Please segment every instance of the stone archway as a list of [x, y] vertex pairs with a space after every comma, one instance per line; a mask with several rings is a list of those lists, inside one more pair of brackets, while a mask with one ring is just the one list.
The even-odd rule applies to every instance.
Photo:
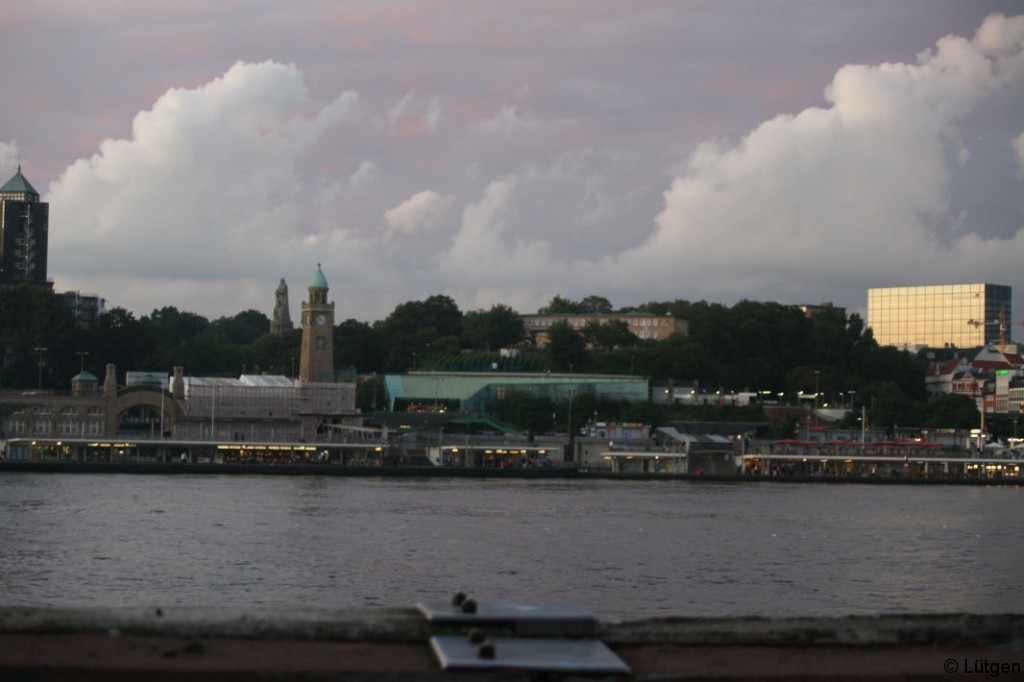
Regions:
[[108, 437], [160, 438], [162, 429], [164, 434], [173, 433], [175, 423], [182, 413], [180, 407], [169, 391], [165, 391], [158, 387], [142, 386], [133, 386], [119, 391], [111, 406], [106, 411]]

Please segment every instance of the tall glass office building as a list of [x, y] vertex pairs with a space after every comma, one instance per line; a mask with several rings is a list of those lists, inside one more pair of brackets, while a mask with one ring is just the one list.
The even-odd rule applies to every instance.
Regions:
[[876, 288], [868, 289], [867, 323], [879, 345], [971, 348], [1000, 343], [1000, 314], [1008, 320], [1012, 309], [1012, 287], [992, 284], [952, 284], [946, 285]]

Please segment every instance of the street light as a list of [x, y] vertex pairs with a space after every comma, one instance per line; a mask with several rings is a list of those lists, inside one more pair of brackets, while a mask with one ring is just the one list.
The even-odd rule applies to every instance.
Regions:
[[579, 463], [575, 459], [575, 441], [572, 426], [572, 415], [573, 401], [575, 393], [575, 388], [570, 390], [567, 423], [569, 451], [577, 468], [579, 468]]
[[820, 370], [815, 370], [815, 383], [814, 406], [814, 413], [815, 425], [819, 424], [818, 423], [818, 406], [819, 386]]
[[48, 349], [44, 347], [35, 347], [34, 351], [38, 353], [38, 383], [37, 388], [41, 389], [41, 381], [42, 369], [43, 353], [47, 352]]

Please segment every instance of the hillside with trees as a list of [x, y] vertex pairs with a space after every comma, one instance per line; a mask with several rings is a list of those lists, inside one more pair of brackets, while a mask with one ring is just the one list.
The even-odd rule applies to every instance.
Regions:
[[[977, 423], [977, 411], [951, 396], [930, 403], [926, 400], [922, 364], [913, 355], [890, 347], [879, 347], [860, 316], [828, 308], [809, 318], [798, 307], [744, 300], [732, 306], [681, 300], [648, 303], [616, 311], [605, 297], [591, 296], [575, 301], [555, 295], [541, 314], [639, 312], [672, 316], [688, 321], [689, 335], [674, 335], [660, 342], [638, 340], [624, 322], [589, 323], [577, 331], [567, 324], [553, 324], [545, 348], [530, 347], [519, 313], [500, 303], [488, 309], [461, 311], [449, 296], [433, 295], [423, 300], [400, 303], [385, 319], [372, 322], [346, 319], [334, 327], [335, 363], [366, 377], [367, 386], [359, 392], [362, 409], [380, 409], [383, 399], [379, 375], [413, 370], [562, 372], [628, 374], [710, 390], [762, 392], [785, 399], [819, 390], [824, 399], [868, 406], [874, 425], [970, 426]], [[167, 371], [179, 364], [191, 375], [234, 376], [247, 373], [296, 374], [301, 330], [272, 337], [268, 316], [253, 309], [213, 320], [167, 305], [139, 318], [121, 307], [109, 310], [96, 329], [78, 329], [65, 302], [44, 287], [0, 287], [0, 388], [67, 390], [71, 377], [84, 367], [102, 380], [105, 364], [114, 363], [119, 370]], [[566, 406], [534, 404], [520, 396], [499, 407], [500, 416], [526, 427], [550, 425], [552, 415]], [[662, 421], [680, 416], [680, 411], [648, 405], [578, 405], [581, 415], [597, 410], [610, 418]], [[738, 417], [736, 412], [711, 418]]]

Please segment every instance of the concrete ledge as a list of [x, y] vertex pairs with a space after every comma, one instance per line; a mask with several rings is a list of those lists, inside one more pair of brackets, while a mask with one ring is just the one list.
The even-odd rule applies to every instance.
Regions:
[[[0, 607], [0, 678], [32, 680], [99, 680], [184, 679], [217, 680], [284, 679], [294, 680], [355, 679], [537, 679], [535, 674], [510, 672], [446, 673], [440, 671], [427, 643], [429, 636], [444, 632], [427, 624], [414, 609], [289, 609], [235, 610], [187, 608], [93, 609]], [[631, 666], [635, 679], [735, 679], [766, 678], [929, 679], [949, 677], [948, 669], [972, 678], [1005, 669], [1005, 677], [1018, 676], [1024, 664], [1024, 615], [943, 614], [828, 618], [658, 619], [602, 625], [597, 636]]]

